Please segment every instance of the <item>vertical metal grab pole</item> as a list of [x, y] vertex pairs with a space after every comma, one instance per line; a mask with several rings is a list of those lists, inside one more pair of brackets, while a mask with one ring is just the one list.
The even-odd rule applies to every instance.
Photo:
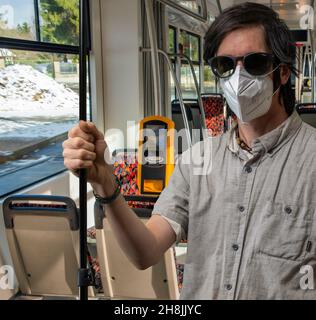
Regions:
[[[311, 53], [312, 57], [311, 62], [311, 75], [312, 79], [311, 84], [311, 102], [314, 103], [315, 101], [315, 52], [313, 30], [309, 30], [311, 45]], [[305, 71], [304, 69], [303, 72]]]
[[[80, 232], [80, 269], [78, 275], [79, 296], [80, 300], [88, 300], [88, 290], [87, 251], [87, 170], [80, 170], [80, 214], [79, 218]], [[80, 120], [87, 121], [87, 55], [88, 51], [87, 44], [87, 23], [86, 19], [88, 12], [87, 0], [80, 0], [80, 82]]]
[[158, 49], [157, 33], [156, 28], [154, 16], [153, 5], [153, 0], [145, 0], [145, 5], [147, 20], [150, 45], [152, 49], [151, 53], [151, 57], [153, 78], [154, 91], [155, 107], [155, 115], [162, 115], [161, 88], [160, 67]]
[[203, 134], [204, 138], [206, 138], [205, 134], [206, 124], [206, 118], [201, 95], [201, 88], [198, 82], [197, 78], [193, 64], [191, 60], [187, 55], [181, 54], [169, 54], [169, 56], [178, 56], [183, 59], [187, 60], [188, 63], [190, 67], [194, 82], [198, 98], [198, 103], [200, 110], [202, 118], [202, 122]]
[[[192, 136], [191, 138], [189, 123], [186, 111], [182, 93], [181, 86], [177, 78], [175, 71], [174, 71], [168, 54], [162, 50], [158, 49], [158, 53], [162, 55], [166, 60], [170, 71], [173, 78], [178, 96], [184, 122], [187, 141], [188, 141], [189, 147], [192, 147]], [[141, 51], [147, 53], [151, 53], [153, 49], [149, 48], [141, 48]]]

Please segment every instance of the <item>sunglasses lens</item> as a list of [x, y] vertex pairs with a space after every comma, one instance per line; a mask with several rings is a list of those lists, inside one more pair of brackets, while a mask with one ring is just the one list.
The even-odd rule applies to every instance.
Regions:
[[218, 56], [218, 57], [213, 58], [211, 62], [211, 67], [215, 75], [221, 78], [225, 78], [230, 76], [234, 73], [235, 69], [235, 63], [233, 59], [229, 57], [222, 56]]
[[262, 53], [255, 53], [249, 55], [245, 57], [244, 62], [244, 67], [249, 74], [255, 76], [261, 76], [266, 74], [270, 71], [272, 71], [273, 63], [273, 59], [271, 55]]

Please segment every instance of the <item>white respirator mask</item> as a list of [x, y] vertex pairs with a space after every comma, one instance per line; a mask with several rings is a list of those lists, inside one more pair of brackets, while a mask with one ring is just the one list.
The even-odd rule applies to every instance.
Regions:
[[273, 97], [279, 89], [279, 88], [274, 92], [274, 87], [273, 80], [268, 76], [275, 71], [278, 67], [270, 73], [263, 76], [252, 76], [243, 68], [241, 68], [239, 64], [236, 68], [235, 72], [231, 77], [224, 79], [220, 79], [220, 83], [229, 106], [241, 122], [248, 123], [268, 113], [272, 104]]

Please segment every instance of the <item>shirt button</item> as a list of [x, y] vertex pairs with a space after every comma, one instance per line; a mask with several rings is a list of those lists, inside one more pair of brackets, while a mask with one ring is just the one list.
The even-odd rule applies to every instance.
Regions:
[[249, 174], [252, 173], [252, 168], [250, 166], [246, 166], [245, 168], [245, 172]]
[[239, 250], [239, 246], [236, 244], [235, 244], [232, 246], [233, 250], [237, 252]]
[[243, 206], [239, 206], [239, 210], [241, 213], [245, 212], [245, 207]]
[[292, 213], [292, 209], [288, 206], [285, 208], [285, 212], [288, 214], [291, 214]]
[[232, 289], [232, 285], [228, 284], [227, 286], [226, 284], [226, 289], [227, 291], [231, 291]]

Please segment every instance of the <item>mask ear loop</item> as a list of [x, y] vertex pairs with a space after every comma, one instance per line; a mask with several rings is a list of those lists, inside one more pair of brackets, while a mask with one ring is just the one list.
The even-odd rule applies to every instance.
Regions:
[[[273, 98], [278, 91], [279, 91], [282, 86], [282, 84], [279, 85], [279, 86], [274, 92], [272, 96]], [[278, 69], [279, 69], [282, 64], [281, 62], [271, 73], [267, 74], [270, 75], [272, 73], [273, 73]]]
[[223, 115], [224, 117], [224, 126], [223, 130], [225, 134], [227, 132], [231, 129], [233, 125], [233, 116], [231, 111], [229, 107], [226, 98], [224, 101]]

